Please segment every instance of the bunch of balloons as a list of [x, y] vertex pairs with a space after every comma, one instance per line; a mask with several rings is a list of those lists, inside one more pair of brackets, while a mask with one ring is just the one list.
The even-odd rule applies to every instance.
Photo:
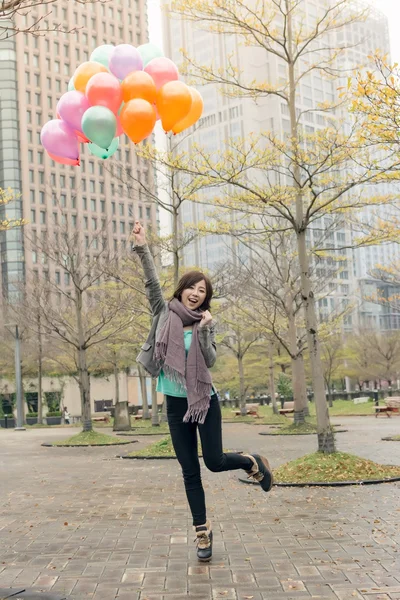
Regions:
[[128, 44], [100, 46], [93, 51], [89, 60], [78, 67], [68, 85], [68, 90], [60, 99], [57, 105], [57, 118], [46, 123], [41, 132], [41, 141], [49, 156], [56, 162], [69, 165], [79, 165], [79, 142], [87, 143], [91, 153], [99, 158], [106, 159], [113, 155], [119, 147], [119, 137], [124, 133], [136, 144], [150, 136], [158, 119], [160, 119], [165, 132], [179, 133], [196, 123], [202, 114], [203, 101], [198, 91], [179, 80], [179, 73], [175, 64], [163, 55], [162, 51], [153, 44], [148, 43], [136, 48]]

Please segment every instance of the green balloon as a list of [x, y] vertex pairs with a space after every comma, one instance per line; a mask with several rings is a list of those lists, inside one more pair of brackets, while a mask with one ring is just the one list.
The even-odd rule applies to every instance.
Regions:
[[109, 70], [109, 59], [111, 54], [115, 47], [114, 45], [110, 44], [106, 44], [98, 47], [93, 51], [90, 57], [90, 61], [93, 61], [101, 64]]
[[68, 86], [68, 91], [75, 91], [74, 80], [73, 76], [69, 81]]
[[106, 159], [110, 157], [118, 150], [119, 146], [119, 138], [114, 138], [108, 150], [106, 150], [93, 143], [88, 144], [89, 151], [94, 155], [102, 159]]
[[160, 57], [164, 57], [163, 51], [155, 45], [151, 43], [147, 43], [138, 47], [137, 49], [141, 56], [143, 61], [143, 69], [152, 59]]
[[117, 122], [116, 117], [112, 111], [105, 107], [101, 106], [91, 106], [84, 114], [82, 118], [82, 131], [90, 141], [94, 143], [101, 148], [108, 150], [115, 136], [117, 127]]

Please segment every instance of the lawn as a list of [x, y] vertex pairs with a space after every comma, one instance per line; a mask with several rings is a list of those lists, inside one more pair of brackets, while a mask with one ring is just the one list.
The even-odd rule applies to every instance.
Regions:
[[[126, 456], [139, 457], [176, 457], [171, 438], [169, 436], [153, 443], [138, 451], [131, 452]], [[198, 448], [199, 456], [202, 456], [200, 440], [198, 442]], [[228, 452], [230, 450], [224, 450], [224, 452]]]
[[102, 445], [112, 445], [124, 443], [124, 444], [128, 441], [117, 437], [104, 434], [92, 430], [88, 432], [81, 432], [64, 440], [52, 443], [52, 445], [57, 446], [79, 446]]
[[[375, 413], [375, 405], [373, 401], [371, 401], [366, 403], [356, 404], [352, 401], [340, 400], [335, 400], [332, 408], [329, 408], [330, 416], [341, 416], [374, 415]], [[309, 403], [310, 415], [315, 416], [315, 403]], [[383, 405], [383, 402], [380, 403]]]
[[396, 477], [400, 477], [400, 466], [381, 465], [354, 455], [345, 453], [338, 452], [331, 454], [325, 454], [316, 452], [286, 463], [273, 472], [276, 482], [283, 483], [331, 482], [357, 481], [386, 479]]
[[252, 424], [267, 425], [282, 425], [287, 424], [288, 420], [284, 416], [280, 415], [274, 415], [271, 407], [265, 406], [260, 406], [258, 411], [260, 416], [260, 418], [255, 417], [247, 415], [248, 416], [234, 416], [234, 409], [225, 407], [221, 407], [222, 415], [223, 422], [246, 423]]

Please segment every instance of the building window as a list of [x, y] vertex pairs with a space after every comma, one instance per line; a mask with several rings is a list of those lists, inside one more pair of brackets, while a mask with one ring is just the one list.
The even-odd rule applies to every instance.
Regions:
[[52, 173], [51, 174], [51, 185], [54, 186], [56, 185], [56, 176], [54, 172]]
[[104, 213], [105, 213], [105, 201], [103, 200], [101, 200], [100, 203], [101, 212]]
[[117, 225], [115, 220], [113, 220], [112, 223], [112, 229], [113, 233], [116, 233], [117, 229]]
[[33, 161], [33, 152], [32, 150], [28, 150], [28, 159], [29, 163], [32, 163]]
[[125, 234], [125, 223], [126, 222], [122, 221], [120, 223], [120, 232], [121, 234]]
[[91, 223], [92, 229], [94, 232], [97, 228], [97, 220], [96, 218], [92, 218]]
[[30, 110], [28, 110], [27, 112], [26, 110], [27, 119], [27, 123], [32, 123], [32, 114]]
[[65, 177], [66, 176], [62, 175], [60, 177], [60, 183], [61, 187], [63, 187], [64, 189], [65, 185]]
[[95, 182], [92, 180], [90, 180], [90, 191], [91, 193], [95, 193]]
[[36, 106], [40, 106], [41, 104], [41, 94], [39, 93], [35, 93], [35, 102]]
[[64, 209], [66, 207], [67, 203], [66, 196], [65, 194], [61, 194], [60, 199], [61, 205]]
[[55, 274], [55, 279], [57, 285], [58, 283], [58, 286], [61, 282], [61, 277], [60, 272], [56, 271]]
[[87, 210], [87, 199], [86, 197], [82, 197], [82, 202], [84, 211], [85, 210]]
[[88, 217], [86, 216], [84, 216], [84, 229], [87, 230], [88, 228]]
[[64, 272], [64, 282], [65, 286], [69, 286], [70, 284], [70, 274], [68, 272]]
[[39, 151], [38, 154], [38, 162], [39, 164], [43, 164], [43, 152]]
[[124, 216], [124, 204], [120, 203], [119, 206], [119, 212], [120, 216]]
[[116, 213], [116, 206], [115, 202], [110, 203], [112, 204], [112, 214], [115, 215]]
[[95, 212], [96, 210], [96, 201], [95, 199], [91, 199], [91, 211]]
[[92, 174], [94, 174], [95, 169], [94, 168], [94, 163], [93, 161], [89, 161], [89, 172]]
[[39, 199], [41, 205], [45, 204], [45, 195], [43, 191], [40, 191], [39, 194]]
[[36, 213], [35, 209], [31, 209], [31, 222], [35, 223], [36, 221]]
[[77, 226], [77, 217], [76, 215], [72, 215], [71, 218], [72, 226], [75, 227]]
[[39, 182], [40, 184], [44, 184], [44, 171], [39, 171]]
[[151, 218], [151, 209], [150, 207], [146, 207], [146, 218], [149, 219]]
[[46, 222], [46, 212], [44, 211], [40, 211], [40, 224], [45, 224]]
[[34, 182], [34, 174], [33, 170], [29, 170], [29, 182], [32, 183]]
[[53, 222], [54, 224], [58, 224], [58, 213], [54, 212], [56, 213], [53, 213]]

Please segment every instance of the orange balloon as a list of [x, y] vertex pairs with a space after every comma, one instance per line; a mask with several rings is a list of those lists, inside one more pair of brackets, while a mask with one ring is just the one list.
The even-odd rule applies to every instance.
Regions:
[[163, 127], [166, 132], [170, 131], [174, 126], [187, 116], [191, 108], [192, 100], [191, 94], [186, 84], [180, 81], [171, 81], [162, 86], [157, 95], [157, 108], [160, 115]]
[[192, 104], [189, 113], [182, 120], [175, 124], [172, 128], [173, 133], [177, 134], [190, 127], [196, 123], [202, 114], [204, 105], [203, 100], [199, 92], [194, 88], [188, 87], [192, 97]]
[[127, 102], [133, 99], [140, 98], [145, 100], [152, 104], [156, 101], [157, 92], [155, 84], [151, 76], [147, 73], [143, 71], [136, 71], [129, 74], [123, 81], [121, 85], [123, 96], [123, 101]]
[[101, 64], [93, 61], [89, 61], [81, 64], [76, 70], [73, 77], [73, 81], [75, 89], [80, 92], [85, 93], [87, 84], [90, 78], [95, 74], [103, 72], [108, 73], [108, 70]]
[[146, 138], [152, 133], [156, 120], [156, 113], [154, 108], [148, 101], [141, 99], [133, 99], [126, 103], [123, 108], [120, 115], [120, 119], [122, 127], [127, 136], [136, 144]]

